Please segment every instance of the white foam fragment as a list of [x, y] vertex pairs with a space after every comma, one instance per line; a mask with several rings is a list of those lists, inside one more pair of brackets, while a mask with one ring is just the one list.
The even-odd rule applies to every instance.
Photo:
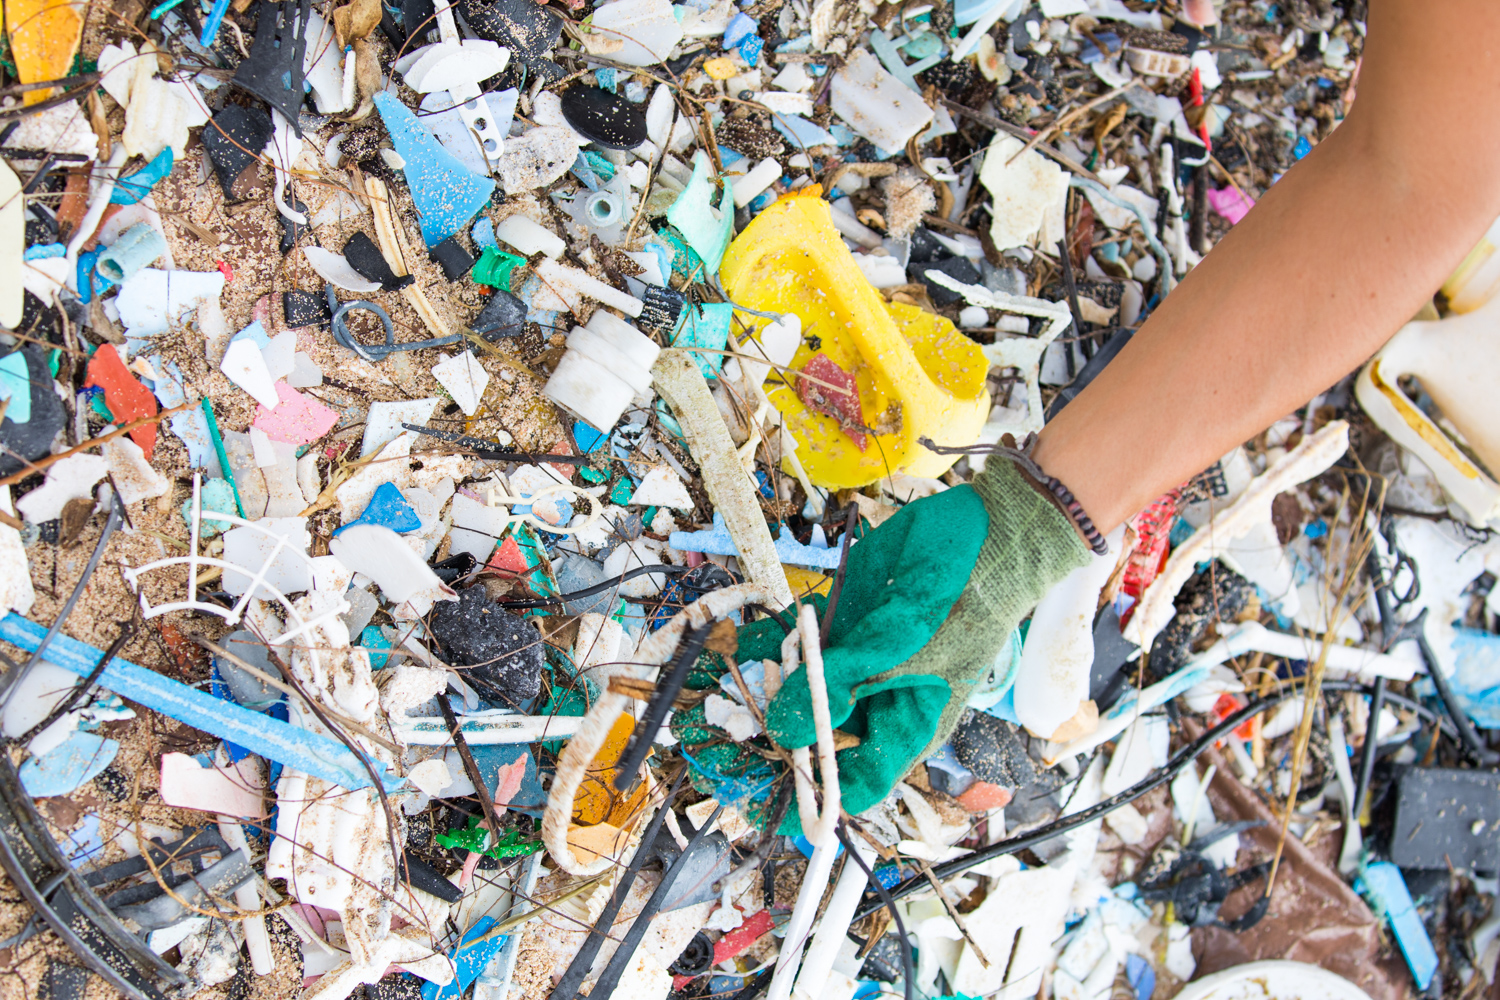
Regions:
[[633, 493], [630, 500], [631, 505], [667, 507], [687, 511], [693, 510], [694, 503], [680, 476], [668, 466], [658, 466], [647, 473]]
[[37, 524], [59, 517], [64, 507], [70, 500], [90, 497], [94, 485], [108, 472], [109, 462], [101, 456], [79, 454], [59, 461], [49, 467], [43, 485], [22, 497], [15, 506], [27, 521]]

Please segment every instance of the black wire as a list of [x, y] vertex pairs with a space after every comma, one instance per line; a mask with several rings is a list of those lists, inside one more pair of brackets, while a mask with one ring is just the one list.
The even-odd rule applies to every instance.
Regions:
[[[946, 880], [987, 861], [1033, 848], [1049, 840], [1101, 818], [1167, 783], [1211, 745], [1249, 719], [1300, 693], [1307, 683], [1300, 679], [1279, 691], [1255, 699], [1179, 751], [1165, 766], [1135, 785], [1079, 813], [1059, 819], [1025, 835], [1011, 838], [956, 860], [934, 867], [931, 872], [939, 880]], [[925, 875], [907, 879], [890, 892], [891, 899], [900, 899], [929, 885]], [[1326, 691], [1369, 691], [1368, 686], [1357, 682], [1327, 680], [1321, 687]], [[868, 903], [855, 914], [854, 920], [862, 919], [882, 907], [885, 893], [878, 902]], [[1419, 712], [1430, 718], [1437, 718], [1434, 712], [1418, 708]], [[1407, 702], [1387, 693], [1387, 700]]]
[[617, 773], [613, 784], [616, 790], [624, 793], [637, 779], [637, 773], [650, 751], [658, 731], [664, 723], [673, 701], [684, 684], [690, 669], [696, 662], [713, 627], [711, 622], [700, 627], [691, 629], [681, 639], [671, 670], [659, 677], [640, 722], [636, 724], [629, 743], [617, 765]]
[[546, 608], [576, 599], [594, 595], [618, 586], [629, 580], [648, 574], [679, 575], [689, 572], [692, 567], [660, 564], [637, 567], [629, 570], [619, 576], [611, 578], [586, 588], [553, 597], [534, 599], [499, 600], [495, 602], [505, 607], [525, 609], [530, 608]]
[[848, 854], [862, 870], [880, 898], [881, 902], [889, 911], [896, 926], [901, 942], [901, 955], [903, 966], [903, 985], [906, 1000], [913, 1000], [915, 974], [911, 959], [912, 947], [899, 911], [892, 896], [855, 849], [848, 836], [846, 821], [841, 817], [837, 823], [835, 832]]

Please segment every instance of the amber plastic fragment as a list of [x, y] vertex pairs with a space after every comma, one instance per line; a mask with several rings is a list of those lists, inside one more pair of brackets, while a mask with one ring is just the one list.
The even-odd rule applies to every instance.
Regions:
[[[81, 39], [84, 6], [63, 0], [6, 0], [4, 7], [6, 32], [19, 79], [23, 83], [34, 83], [66, 77]], [[25, 92], [22, 103], [28, 106], [45, 100], [54, 95], [55, 87]]]
[[[730, 299], [740, 306], [775, 315], [793, 313], [801, 319], [804, 341], [791, 364], [796, 371], [834, 371], [828, 363], [855, 375], [861, 427], [853, 427], [849, 406], [809, 408], [803, 398], [817, 402], [838, 391], [803, 392], [773, 371], [766, 383], [767, 393], [800, 445], [798, 453], [813, 484], [836, 489], [864, 486], [896, 470], [923, 477], [938, 477], [952, 465], [954, 457], [934, 454], [918, 442], [924, 436], [945, 445], [966, 445], [976, 440], [990, 406], [986, 383], [987, 363], [980, 347], [962, 335], [948, 320], [901, 303], [887, 304], [864, 277], [832, 223], [828, 203], [817, 197], [784, 198], [763, 211], [728, 248], [719, 274]], [[757, 330], [771, 319], [740, 312], [739, 319]]]

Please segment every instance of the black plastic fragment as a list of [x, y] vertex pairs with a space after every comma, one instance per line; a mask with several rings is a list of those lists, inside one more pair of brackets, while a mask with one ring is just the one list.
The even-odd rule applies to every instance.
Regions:
[[1152, 646], [1147, 666], [1153, 680], [1161, 679], [1173, 673], [1190, 659], [1195, 645], [1215, 621], [1234, 622], [1255, 595], [1255, 586], [1215, 560], [1185, 584], [1176, 601], [1177, 613], [1157, 637]]
[[52, 442], [67, 420], [61, 401], [54, 390], [52, 374], [37, 345], [27, 345], [21, 349], [25, 359], [30, 386], [31, 406], [30, 419], [25, 423], [17, 424], [8, 415], [0, 423], [0, 444], [6, 449], [0, 455], [0, 475], [10, 475], [24, 468], [29, 462], [50, 454]]
[[449, 903], [457, 902], [463, 896], [463, 890], [445, 877], [435, 868], [411, 852], [406, 850], [404, 857], [407, 878], [413, 887], [435, 896]]
[[540, 692], [540, 675], [544, 659], [544, 643], [535, 625], [490, 601], [483, 586], [475, 586], [460, 592], [459, 600], [440, 602], [432, 611], [430, 625], [433, 636], [444, 648], [452, 665], [467, 668], [460, 672], [485, 697], [516, 704], [529, 700]]
[[713, 964], [714, 943], [701, 929], [686, 946], [670, 967], [669, 971], [676, 975], [696, 977], [709, 971]]
[[271, 116], [261, 108], [229, 103], [211, 119], [209, 125], [203, 129], [202, 140], [226, 197], [232, 197], [231, 190], [236, 180], [248, 165], [256, 161], [270, 139], [273, 131]]
[[561, 78], [566, 72], [548, 57], [561, 38], [562, 24], [558, 15], [532, 0], [497, 0], [487, 3], [482, 0], [460, 0], [459, 10], [472, 31], [480, 37], [496, 42], [508, 48], [532, 72], [550, 82]]
[[1414, 768], [1405, 769], [1397, 778], [1397, 802], [1389, 849], [1391, 860], [1401, 868], [1500, 871], [1500, 789], [1500, 773], [1486, 770]]
[[686, 301], [686, 295], [671, 288], [647, 284], [642, 294], [644, 307], [636, 323], [640, 330], [649, 335], [655, 333], [670, 335], [675, 329]]
[[952, 743], [957, 759], [980, 780], [1005, 788], [1015, 790], [1030, 786], [1037, 781], [1037, 772], [1015, 725], [982, 712], [975, 712], [955, 730]]
[[345, 244], [342, 252], [352, 268], [367, 280], [379, 282], [383, 291], [397, 291], [414, 283], [415, 277], [408, 275], [399, 277], [394, 274], [380, 249], [364, 231], [356, 231]]
[[[309, 225], [300, 223], [281, 213], [277, 213], [282, 229], [280, 248], [282, 255], [289, 254], [295, 247], [299, 238], [311, 229]], [[291, 209], [305, 216], [309, 209], [307, 205], [293, 196]]]
[[283, 293], [283, 309], [285, 326], [290, 330], [308, 326], [328, 324], [332, 314], [320, 296], [304, 290], [288, 290]]
[[1119, 697], [1130, 678], [1124, 667], [1139, 648], [1123, 637], [1118, 613], [1112, 603], [1103, 609], [1096, 620], [1094, 632], [1094, 659], [1091, 669], [1089, 696], [1101, 712], [1107, 710]]
[[527, 308], [524, 302], [509, 292], [497, 289], [472, 322], [471, 329], [488, 341], [493, 342], [522, 335], [525, 331]]
[[460, 552], [432, 565], [432, 569], [442, 582], [450, 585], [472, 572], [478, 562], [472, 554], [465, 552]]
[[259, 7], [259, 20], [249, 56], [240, 63], [232, 80], [234, 84], [265, 101], [285, 117], [299, 137], [303, 134], [297, 120], [304, 98], [304, 58], [311, 5], [309, 0], [282, 0], [276, 5], [264, 0]]
[[929, 276], [930, 272], [937, 271], [965, 284], [978, 284], [981, 276], [978, 269], [967, 257], [955, 256], [930, 264], [913, 263], [909, 265], [908, 272], [911, 277], [922, 282], [926, 287], [934, 304], [941, 307], [956, 303], [963, 298], [962, 294], [932, 280]]
[[476, 260], [458, 241], [456, 237], [449, 236], [429, 250], [429, 258], [438, 263], [442, 269], [445, 276], [450, 282], [459, 280], [469, 273]]
[[597, 87], [573, 86], [562, 95], [561, 108], [563, 116], [574, 130], [601, 147], [613, 149], [628, 150], [640, 145], [648, 139], [645, 105], [632, 103], [623, 96]]
[[57, 961], [49, 963], [38, 992], [39, 1000], [82, 1000], [88, 981], [88, 971], [82, 967]]

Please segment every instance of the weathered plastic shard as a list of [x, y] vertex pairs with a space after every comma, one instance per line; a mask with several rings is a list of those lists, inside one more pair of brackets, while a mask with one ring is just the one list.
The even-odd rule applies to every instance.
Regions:
[[639, 146], [647, 137], [646, 115], [638, 105], [629, 101], [623, 96], [596, 87], [574, 86], [562, 95], [561, 110], [569, 125], [590, 141], [604, 148], [627, 150]]
[[428, 565], [393, 531], [383, 526], [362, 524], [352, 526], [329, 543], [330, 551], [350, 569], [364, 574], [374, 580], [390, 603], [397, 606], [402, 618], [424, 617], [436, 602], [457, 600], [457, 593], [441, 581]]
[[477, 88], [480, 83], [503, 72], [509, 62], [510, 51], [491, 41], [474, 39], [458, 42], [442, 42], [417, 49], [399, 59], [395, 67], [413, 90], [423, 94], [439, 91], [458, 91], [470, 87]]
[[146, 458], [140, 446], [127, 437], [107, 441], [103, 446], [103, 454], [109, 465], [109, 473], [123, 503], [129, 505], [145, 499], [161, 496], [171, 488], [171, 481], [161, 474]]
[[527, 0], [498, 0], [489, 4], [479, 0], [461, 0], [459, 7], [467, 24], [479, 36], [496, 42], [511, 49], [528, 68], [550, 82], [564, 75], [562, 68], [550, 60], [549, 55], [561, 37], [562, 19], [556, 12]]
[[381, 290], [381, 283], [370, 279], [360, 274], [343, 255], [320, 247], [306, 246], [301, 248], [308, 262], [323, 279], [340, 288], [360, 294], [366, 294]]
[[120, 235], [96, 260], [96, 267], [100, 275], [117, 284], [127, 281], [149, 264], [153, 263], [167, 252], [167, 244], [164, 236], [148, 223], [142, 222], [135, 225]]
[[[6, 525], [0, 525], [0, 610], [20, 612], [21, 616], [30, 612], [35, 599], [29, 564], [19, 530]], [[0, 487], [0, 510], [13, 515], [10, 486]]]
[[341, 65], [341, 59], [354, 59], [353, 52], [345, 53], [337, 43], [333, 26], [328, 23], [314, 10], [308, 17], [308, 28], [303, 32], [306, 40], [303, 61], [303, 72], [306, 85], [311, 91], [317, 111], [321, 114], [335, 114], [349, 110], [352, 103], [344, 85], [346, 67]]
[[494, 228], [495, 238], [528, 257], [540, 254], [553, 258], [560, 256], [566, 248], [566, 244], [562, 238], [524, 214], [515, 214], [498, 223]]
[[1355, 888], [1370, 899], [1372, 906], [1388, 920], [1419, 990], [1426, 991], [1439, 967], [1438, 957], [1400, 869], [1388, 860], [1364, 866]]
[[524, 333], [527, 313], [526, 304], [508, 291], [497, 290], [487, 301], [471, 324], [472, 330], [488, 341], [494, 342], [507, 338], [519, 336]]
[[[201, 731], [238, 745], [264, 757], [317, 776], [351, 790], [369, 787], [371, 782], [364, 765], [348, 748], [330, 737], [271, 718], [176, 681], [117, 657], [109, 662], [97, 679], [103, 688]], [[91, 677], [104, 652], [59, 633], [49, 645], [42, 658], [80, 677]], [[28, 652], [35, 651], [48, 629], [14, 613], [0, 620], [0, 638]], [[390, 790], [402, 785], [405, 779], [389, 774], [382, 779]], [[378, 759], [370, 762], [378, 776], [387, 769]]]
[[539, 126], [507, 141], [499, 159], [497, 170], [506, 193], [513, 195], [548, 185], [565, 175], [576, 160], [580, 148], [577, 134], [570, 129], [554, 126]]
[[1334, 420], [1303, 441], [1250, 483], [1242, 495], [1173, 551], [1165, 566], [1142, 596], [1123, 632], [1125, 638], [1146, 650], [1176, 613], [1174, 601], [1177, 594], [1199, 563], [1213, 560], [1221, 548], [1252, 530], [1258, 522], [1270, 520], [1272, 500], [1278, 495], [1323, 472], [1342, 456], [1348, 448], [1348, 423]]
[[933, 120], [934, 112], [919, 95], [885, 70], [870, 52], [861, 48], [852, 52], [832, 79], [830, 103], [834, 112], [848, 124], [854, 132], [870, 141], [880, 150], [893, 153], [904, 149], [907, 142], [928, 126]]
[[651, 392], [651, 368], [660, 354], [659, 346], [631, 325], [604, 310], [597, 310], [586, 327], [575, 327], [566, 340], [567, 349], [542, 391], [546, 397], [592, 426], [613, 428], [635, 397]]
[[[5, 26], [10, 51], [20, 83], [40, 83], [66, 77], [80, 42], [84, 19], [84, 9], [74, 4], [55, 0], [10, 0], [5, 5]], [[54, 88], [43, 87], [23, 93], [23, 105], [28, 106], [45, 101], [55, 93]]]
[[717, 272], [733, 233], [734, 207], [732, 184], [727, 176], [715, 181], [708, 155], [700, 150], [695, 156], [692, 178], [668, 210], [666, 217], [703, 261], [709, 277]]
[[23, 517], [35, 525], [59, 517], [64, 506], [73, 499], [90, 498], [95, 484], [108, 472], [108, 462], [100, 456], [80, 454], [60, 460], [48, 468], [43, 485], [29, 492], [17, 502], [16, 506]]
[[360, 518], [335, 530], [334, 537], [360, 524], [380, 525], [400, 534], [414, 531], [421, 527], [421, 522], [415, 510], [396, 486], [390, 483], [383, 483], [376, 489]]
[[[441, 145], [408, 108], [393, 95], [383, 91], [375, 95], [374, 101], [391, 136], [397, 152], [405, 162], [404, 173], [421, 217], [421, 229], [424, 240], [430, 248], [464, 229], [468, 223], [488, 202], [495, 187], [495, 182], [471, 171]], [[507, 142], [506, 156], [516, 143]]]
[[680, 476], [669, 466], [659, 466], [646, 473], [632, 494], [629, 503], [635, 505], [668, 507], [688, 511], [692, 510], [694, 503]]
[[21, 764], [19, 775], [27, 793], [36, 798], [70, 794], [85, 782], [96, 776], [112, 763], [119, 750], [119, 743], [88, 732], [75, 731], [59, 745]]
[[[114, 345], [104, 344], [96, 351], [88, 366], [86, 386], [102, 388], [111, 414], [121, 423], [154, 415], [158, 409], [156, 398], [124, 365]], [[156, 439], [156, 424], [147, 424], [130, 433], [130, 437], [141, 446], [146, 458], [151, 457]]]
[[155, 336], [168, 332], [172, 324], [181, 322], [187, 313], [209, 299], [217, 300], [225, 284], [225, 275], [219, 271], [197, 272], [179, 270], [169, 271], [147, 267], [123, 284], [116, 300], [121, 322], [129, 336], [137, 338]]
[[143, 44], [141, 57], [133, 61], [129, 104], [126, 110], [126, 125], [120, 141], [127, 153], [153, 159], [167, 148], [171, 148], [178, 160], [185, 155], [190, 129], [206, 124], [211, 114], [193, 83], [185, 79], [163, 80], [156, 76], [155, 45]]
[[273, 410], [279, 403], [275, 382], [270, 375], [260, 349], [249, 339], [237, 339], [230, 343], [220, 367], [222, 372], [233, 382], [269, 410]]
[[234, 84], [265, 101], [284, 116], [300, 136], [299, 111], [304, 99], [304, 71], [311, 11], [310, 0], [281, 0], [281, 3], [266, 3], [261, 6], [249, 57], [240, 63], [232, 80]]
[[169, 893], [164, 893], [146, 902], [118, 908], [115, 912], [123, 919], [132, 921], [143, 931], [158, 930], [172, 925], [195, 912], [189, 908], [207, 895], [223, 897], [231, 894], [235, 890], [255, 877], [249, 856], [244, 849], [239, 849]]
[[804, 447], [797, 451], [812, 482], [830, 488], [856, 488], [878, 480], [893, 470], [923, 477], [939, 477], [956, 458], [929, 452], [918, 440], [924, 436], [943, 446], [965, 446], [976, 440], [990, 406], [986, 361], [981, 347], [959, 333], [949, 321], [900, 302], [887, 305], [862, 274], [830, 218], [829, 204], [814, 197], [783, 198], [763, 211], [729, 247], [719, 273], [730, 300], [768, 315], [752, 319], [756, 330], [782, 314], [796, 314], [803, 329], [823, 330], [818, 352], [803, 342], [791, 366], [800, 371], [820, 351], [845, 372], [856, 372], [862, 421], [874, 440], [861, 452], [838, 419], [808, 408], [791, 385], [772, 385], [767, 392], [795, 440]]
[[524, 703], [539, 694], [545, 644], [535, 625], [489, 600], [483, 586], [473, 586], [460, 593], [457, 601], [437, 605], [429, 621], [432, 634], [446, 652], [452, 665], [465, 667], [464, 676], [485, 698], [508, 704]]
[[664, 62], [684, 35], [670, 3], [665, 0], [615, 0], [594, 9], [591, 25], [594, 31], [608, 38], [620, 38], [624, 46], [609, 56], [613, 61], [634, 66], [649, 66]]
[[547, 258], [538, 264], [533, 271], [541, 286], [532, 300], [533, 308], [576, 311], [585, 296], [637, 318], [645, 307], [642, 301], [616, 288], [578, 268], [563, 264], [555, 259]]
[[262, 792], [255, 770], [247, 760], [243, 769], [232, 767], [205, 766], [192, 756], [180, 753], [164, 753], [161, 760], [159, 793], [163, 802], [169, 805], [235, 817], [258, 818], [265, 814]]
[[19, 277], [23, 273], [25, 245], [25, 210], [21, 184], [16, 174], [7, 163], [0, 162], [0, 273], [8, 276], [0, 285], [0, 325], [10, 329], [20, 326], [23, 320], [25, 288]]
[[477, 411], [491, 377], [472, 351], [465, 350], [461, 355], [446, 357], [431, 369], [433, 376], [449, 393], [466, 416], [473, 416]]
[[979, 179], [995, 200], [990, 234], [996, 248], [1001, 250], [1028, 244], [1040, 234], [1040, 245], [1053, 246], [1063, 237], [1065, 206], [1068, 187], [1067, 175], [1060, 166], [1033, 150], [1024, 151], [1024, 143], [1015, 137], [1003, 136], [991, 144], [986, 151]]
[[370, 406], [361, 447], [361, 458], [375, 455], [384, 445], [409, 432], [404, 430], [402, 425], [406, 423], [422, 425], [430, 418], [439, 401], [438, 397], [426, 397], [421, 399], [376, 402]]
[[110, 197], [110, 204], [119, 205], [128, 205], [135, 204], [151, 193], [154, 186], [162, 179], [171, 173], [174, 162], [172, 150], [168, 148], [163, 150], [147, 164], [129, 174], [120, 176]]
[[[311, 570], [304, 556], [311, 539], [303, 517], [282, 518], [263, 518], [257, 522], [258, 529], [244, 526], [236, 527], [224, 533], [223, 559], [239, 567], [242, 571], [226, 570], [223, 576], [223, 585], [226, 592], [236, 596], [244, 594], [255, 576], [271, 558], [271, 564], [265, 574], [264, 584], [288, 595], [308, 590], [313, 585]], [[268, 601], [274, 599], [269, 590], [258, 587], [253, 597]]]

